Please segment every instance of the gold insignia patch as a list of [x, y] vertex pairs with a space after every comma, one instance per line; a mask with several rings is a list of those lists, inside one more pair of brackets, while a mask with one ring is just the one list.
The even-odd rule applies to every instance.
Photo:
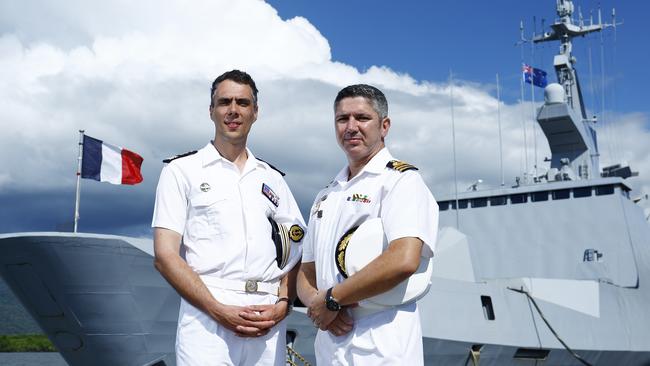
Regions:
[[303, 238], [304, 234], [304, 230], [298, 225], [292, 225], [289, 231], [289, 235], [292, 241], [294, 242], [298, 242]]
[[348, 245], [353, 233], [354, 233], [359, 226], [356, 226], [347, 231], [341, 238], [337, 244], [335, 252], [335, 262], [338, 269], [341, 274], [346, 279], [348, 276], [345, 264], [345, 253]]
[[386, 166], [391, 169], [393, 169], [403, 173], [404, 172], [410, 170], [418, 170], [418, 168], [408, 163], [396, 160], [392, 160], [388, 162]]

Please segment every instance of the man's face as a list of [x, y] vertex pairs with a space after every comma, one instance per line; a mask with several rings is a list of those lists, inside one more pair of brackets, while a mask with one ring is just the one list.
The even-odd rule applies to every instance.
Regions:
[[335, 129], [337, 141], [346, 154], [349, 162], [367, 162], [378, 152], [384, 147], [383, 138], [387, 135], [390, 125], [390, 119], [387, 117], [381, 120], [370, 103], [363, 97], [352, 97], [340, 100], [335, 111]]
[[210, 107], [210, 116], [215, 124], [217, 137], [234, 144], [243, 143], [245, 142], [252, 125], [257, 120], [257, 106], [254, 102], [252, 90], [249, 85], [237, 83], [231, 80], [224, 80], [218, 84], [217, 88], [213, 96], [213, 106]]

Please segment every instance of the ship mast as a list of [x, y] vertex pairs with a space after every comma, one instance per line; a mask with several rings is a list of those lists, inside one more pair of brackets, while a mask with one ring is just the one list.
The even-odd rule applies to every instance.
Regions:
[[551, 169], [555, 169], [559, 172], [571, 172], [568, 174], [560, 175], [560, 179], [588, 179], [599, 175], [599, 157], [596, 132], [593, 127], [596, 122], [595, 118], [587, 118], [578, 76], [575, 66], [577, 60], [572, 54], [572, 39], [576, 37], [582, 37], [590, 33], [601, 31], [606, 28], [616, 26], [615, 22], [608, 24], [603, 23], [599, 12], [599, 19], [597, 24], [585, 25], [582, 19], [576, 25], [573, 20], [574, 6], [572, 0], [557, 0], [557, 14], [559, 18], [550, 26], [552, 30], [533, 37], [532, 42], [537, 43], [555, 41], [560, 41], [559, 53], [554, 57], [554, 68], [557, 76], [558, 84], [550, 84], [545, 91], [545, 104], [538, 109], [537, 119], [548, 140], [552, 152], [551, 163]]

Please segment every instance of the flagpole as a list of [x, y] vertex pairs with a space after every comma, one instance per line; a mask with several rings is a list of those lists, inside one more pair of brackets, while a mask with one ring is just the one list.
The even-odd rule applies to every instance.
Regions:
[[[520, 84], [521, 98], [520, 100], [522, 104], [520, 109], [521, 113], [523, 131], [524, 147], [524, 182], [527, 183], [528, 161], [527, 135], [526, 130], [525, 113], [524, 109], [525, 105], [524, 85], [524, 74], [520, 80]], [[524, 65], [522, 62], [522, 67]]]
[[454, 114], [453, 77], [453, 73], [450, 67], [449, 74], [449, 79], [450, 101], [451, 120], [452, 126], [452, 144], [453, 158], [454, 180], [454, 194], [455, 204], [456, 224], [456, 228], [459, 229], [459, 204], [458, 193], [457, 170], [456, 149], [455, 126]]
[[535, 96], [534, 87], [535, 89], [534, 80], [534, 69], [531, 78], [531, 104], [532, 110], [533, 128], [534, 150], [534, 154], [533, 171], [534, 173], [533, 180], [534, 183], [537, 178], [537, 159], [538, 161], [537, 152], [537, 138], [536, 119], [535, 100]]
[[496, 76], [496, 80], [497, 102], [497, 116], [498, 120], [499, 138], [499, 148], [500, 164], [501, 182], [501, 186], [505, 186], [504, 179], [503, 159], [502, 142], [502, 134], [500, 114], [500, 90], [499, 79], [499, 75], [497, 72]]
[[[533, 174], [533, 182], [536, 182], [537, 176], [537, 164], [538, 160], [537, 153], [537, 133], [536, 124], [537, 126], [535, 111], [535, 74], [535, 70], [533, 66], [531, 77], [531, 103], [532, 109], [533, 129], [534, 151]], [[531, 46], [531, 58], [533, 65], [535, 62], [535, 48], [534, 50], [535, 45], [534, 42], [530, 42]], [[536, 32], [536, 21], [534, 16], [533, 18], [533, 39], [535, 38]]]
[[75, 209], [74, 220], [74, 225], [73, 232], [77, 233], [78, 226], [79, 212], [80, 190], [80, 184], [82, 164], [83, 140], [85, 130], [79, 130], [78, 156], [77, 176], [76, 189]]
[[519, 43], [521, 47], [520, 46], [522, 69], [522, 77], [520, 78], [521, 106], [521, 114], [523, 131], [524, 149], [524, 183], [527, 183], [528, 161], [527, 134], [526, 131], [525, 115], [524, 106], [525, 102], [524, 85], [524, 80], [525, 76], [523, 72], [524, 62], [524, 44], [527, 42], [524, 36], [524, 32], [523, 19], [520, 23], [520, 37], [521, 39]]

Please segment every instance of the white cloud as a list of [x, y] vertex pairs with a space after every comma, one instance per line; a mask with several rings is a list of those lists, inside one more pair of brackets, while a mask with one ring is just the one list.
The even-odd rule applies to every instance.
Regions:
[[[362, 82], [379, 85], [388, 95], [393, 125], [387, 142], [395, 155], [420, 167], [436, 196], [453, 192], [451, 121], [448, 83], [423, 82], [385, 67], [374, 66], [363, 72], [331, 59], [330, 44], [308, 20], [299, 17], [283, 21], [269, 4], [256, 0], [226, 1], [195, 1], [191, 7], [181, 0], [152, 1], [70, 2], [35, 1], [1, 2], [0, 11], [0, 134], [1, 189], [26, 190], [62, 189], [73, 185], [75, 177], [78, 129], [86, 129], [89, 135], [136, 150], [145, 157], [146, 190], [152, 191], [164, 157], [203, 146], [213, 135], [212, 123], [208, 118], [209, 84], [219, 73], [235, 67], [247, 70], [255, 77], [260, 89], [260, 118], [254, 127], [250, 142], [254, 152], [289, 173], [288, 179], [298, 197], [309, 204], [312, 195], [336, 173], [345, 160], [334, 140], [332, 126], [332, 101], [340, 86]], [[496, 99], [488, 91], [492, 87], [460, 82], [454, 85], [456, 145], [460, 190], [479, 178], [494, 187], [500, 183]], [[501, 116], [506, 184], [511, 184], [524, 169], [522, 114], [526, 116], [529, 170], [533, 164], [531, 105], [501, 105]], [[624, 158], [643, 175], [634, 184], [641, 192], [650, 193], [650, 181], [642, 172], [650, 173], [647, 116], [635, 114], [622, 116], [619, 124], [611, 125], [612, 135], [626, 136]], [[541, 131], [537, 128], [538, 162], [550, 153]], [[604, 143], [614, 144], [609, 138], [601, 134]]]

